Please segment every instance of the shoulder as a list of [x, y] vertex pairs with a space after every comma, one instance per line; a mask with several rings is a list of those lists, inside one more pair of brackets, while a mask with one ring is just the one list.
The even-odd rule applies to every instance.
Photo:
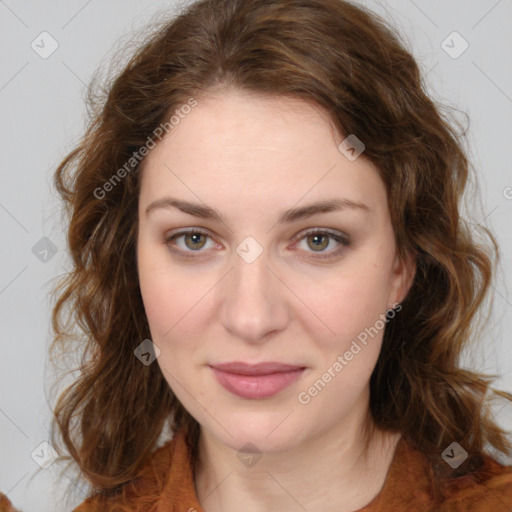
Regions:
[[478, 470], [458, 478], [448, 479], [444, 482], [444, 489], [447, 496], [438, 512], [462, 512], [479, 511], [508, 512], [512, 511], [512, 466], [504, 466], [488, 455], [484, 455], [482, 465]]
[[413, 512], [512, 512], [512, 466], [503, 465], [488, 454], [484, 454], [478, 464], [474, 464], [474, 469], [458, 476], [456, 471], [451, 471], [444, 461], [440, 462], [430, 454], [425, 453], [417, 447], [415, 443], [402, 439], [397, 447], [395, 458], [389, 471], [386, 483], [376, 504], [381, 508], [369, 507], [363, 512], [374, 512], [374, 510], [391, 510]]
[[1, 492], [0, 493], [0, 512], [19, 512], [17, 508], [16, 510], [12, 505], [10, 501], [7, 497], [6, 495]]
[[108, 495], [101, 493], [94, 494], [72, 511], [74, 512], [96, 512], [100, 510], [119, 511], [147, 511], [152, 510], [159, 500], [170, 470], [176, 439], [176, 435], [152, 453], [142, 466], [134, 480], [126, 484], [116, 492]]

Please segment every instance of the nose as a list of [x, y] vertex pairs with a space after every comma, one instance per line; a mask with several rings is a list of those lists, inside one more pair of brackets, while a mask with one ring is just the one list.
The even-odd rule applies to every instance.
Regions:
[[269, 268], [268, 262], [264, 251], [254, 262], [248, 263], [238, 255], [234, 255], [234, 268], [227, 277], [225, 285], [222, 291], [223, 299], [221, 310], [221, 321], [225, 329], [237, 338], [252, 342], [262, 342], [268, 339], [269, 334], [284, 329], [289, 320], [288, 297], [289, 291], [273, 270]]

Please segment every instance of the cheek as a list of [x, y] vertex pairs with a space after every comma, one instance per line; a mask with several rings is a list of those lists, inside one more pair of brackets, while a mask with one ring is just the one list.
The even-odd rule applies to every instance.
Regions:
[[328, 343], [340, 344], [355, 337], [364, 329], [373, 325], [386, 310], [388, 295], [388, 276], [383, 265], [371, 260], [367, 261], [361, 258], [352, 265], [347, 266], [336, 272], [323, 275], [318, 275], [316, 279], [304, 279], [297, 283], [296, 292], [306, 307], [301, 321], [308, 325], [310, 331], [316, 333], [316, 340], [320, 336]]
[[161, 339], [172, 326], [172, 320], [174, 319], [169, 316], [170, 312], [175, 311], [175, 306], [177, 302], [175, 287], [169, 287], [166, 278], [160, 273], [156, 267], [142, 257], [139, 264], [139, 282], [145, 310], [153, 337]]
[[191, 383], [187, 381], [193, 361], [193, 354], [197, 347], [197, 338], [192, 331], [194, 327], [189, 321], [192, 315], [191, 306], [188, 306], [189, 301], [180, 290], [184, 290], [180, 281], [153, 268], [142, 263], [140, 267], [140, 285], [145, 310], [149, 325], [152, 341], [158, 348], [160, 352], [157, 362], [168, 385], [182, 403], [187, 403], [187, 396], [182, 396], [180, 387], [180, 383], [188, 382], [186, 387], [191, 389]]
[[333, 418], [349, 408], [358, 400], [367, 385], [378, 358], [386, 325], [385, 316], [387, 302], [387, 275], [382, 266], [372, 263], [365, 264], [361, 260], [361, 266], [350, 271], [329, 279], [328, 285], [315, 288], [315, 293], [311, 294], [311, 286], [305, 286], [301, 292], [307, 299], [307, 306], [318, 315], [316, 316], [308, 312], [302, 325], [306, 325], [315, 346], [309, 353], [317, 356], [314, 360], [314, 370], [305, 382], [298, 399], [301, 404], [312, 402], [319, 412]]
[[162, 350], [173, 337], [174, 332], [181, 331], [186, 324], [187, 317], [199, 297], [191, 282], [185, 275], [175, 272], [171, 272], [171, 266], [165, 260], [165, 251], [160, 248], [146, 249], [141, 246], [138, 257], [138, 268], [140, 288], [146, 314], [154, 341]]

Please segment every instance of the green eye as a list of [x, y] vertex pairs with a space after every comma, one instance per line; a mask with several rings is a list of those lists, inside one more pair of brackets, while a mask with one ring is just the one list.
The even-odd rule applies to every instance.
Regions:
[[[205, 246], [207, 238], [210, 238], [207, 232], [197, 229], [182, 231], [167, 237], [165, 237], [164, 242], [174, 252], [179, 252], [184, 253], [184, 255], [188, 257], [187, 252], [201, 252], [200, 250]], [[175, 247], [175, 240], [181, 239], [182, 237], [185, 242], [185, 249]], [[201, 237], [203, 237], [203, 241], [201, 243]]]
[[[330, 258], [339, 254], [343, 247], [350, 247], [350, 240], [346, 237], [340, 234], [320, 229], [314, 229], [303, 234], [299, 241], [306, 240], [308, 248], [312, 248], [312, 252], [320, 254], [317, 256], [312, 256], [318, 258]], [[325, 250], [333, 239], [337, 244], [341, 244], [342, 248], [333, 249], [328, 251], [325, 251]]]

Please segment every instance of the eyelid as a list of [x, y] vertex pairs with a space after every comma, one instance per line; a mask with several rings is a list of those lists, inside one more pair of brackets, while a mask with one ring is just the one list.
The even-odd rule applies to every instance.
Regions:
[[[342, 246], [325, 252], [306, 251], [313, 255], [306, 258], [312, 258], [316, 260], [327, 259], [331, 259], [335, 257], [342, 251], [352, 245], [350, 236], [342, 232], [336, 230], [332, 230], [328, 228], [309, 228], [300, 232], [294, 237], [293, 246], [307, 237], [317, 234], [325, 235]], [[170, 246], [172, 241], [190, 233], [195, 234], [201, 234], [209, 238], [214, 241], [213, 237], [209, 231], [203, 228], [197, 228], [193, 227], [191, 228], [181, 229], [164, 235], [163, 242], [168, 247], [171, 252], [176, 253], [186, 258], [198, 258], [203, 253], [209, 252], [201, 250], [196, 251], [176, 249]]]
[[[206, 252], [201, 250], [197, 251], [187, 251], [182, 250], [171, 247], [171, 242], [181, 237], [190, 233], [195, 234], [201, 234], [209, 238], [213, 241], [213, 238], [210, 233], [206, 230], [202, 228], [188, 228], [182, 229], [164, 235], [163, 240], [164, 244], [168, 247], [171, 252], [176, 253], [185, 257], [197, 258], [200, 254]], [[198, 255], [193, 255], [194, 252]]]
[[298, 241], [297, 243], [308, 237], [317, 234], [327, 235], [331, 239], [337, 242], [341, 247], [324, 252], [315, 253], [314, 251], [305, 251], [313, 256], [307, 256], [307, 258], [312, 258], [316, 260], [320, 260], [325, 259], [325, 260], [334, 258], [338, 256], [340, 252], [352, 245], [351, 237], [342, 232], [336, 230], [332, 230], [328, 228], [310, 228], [302, 231], [293, 239]]

